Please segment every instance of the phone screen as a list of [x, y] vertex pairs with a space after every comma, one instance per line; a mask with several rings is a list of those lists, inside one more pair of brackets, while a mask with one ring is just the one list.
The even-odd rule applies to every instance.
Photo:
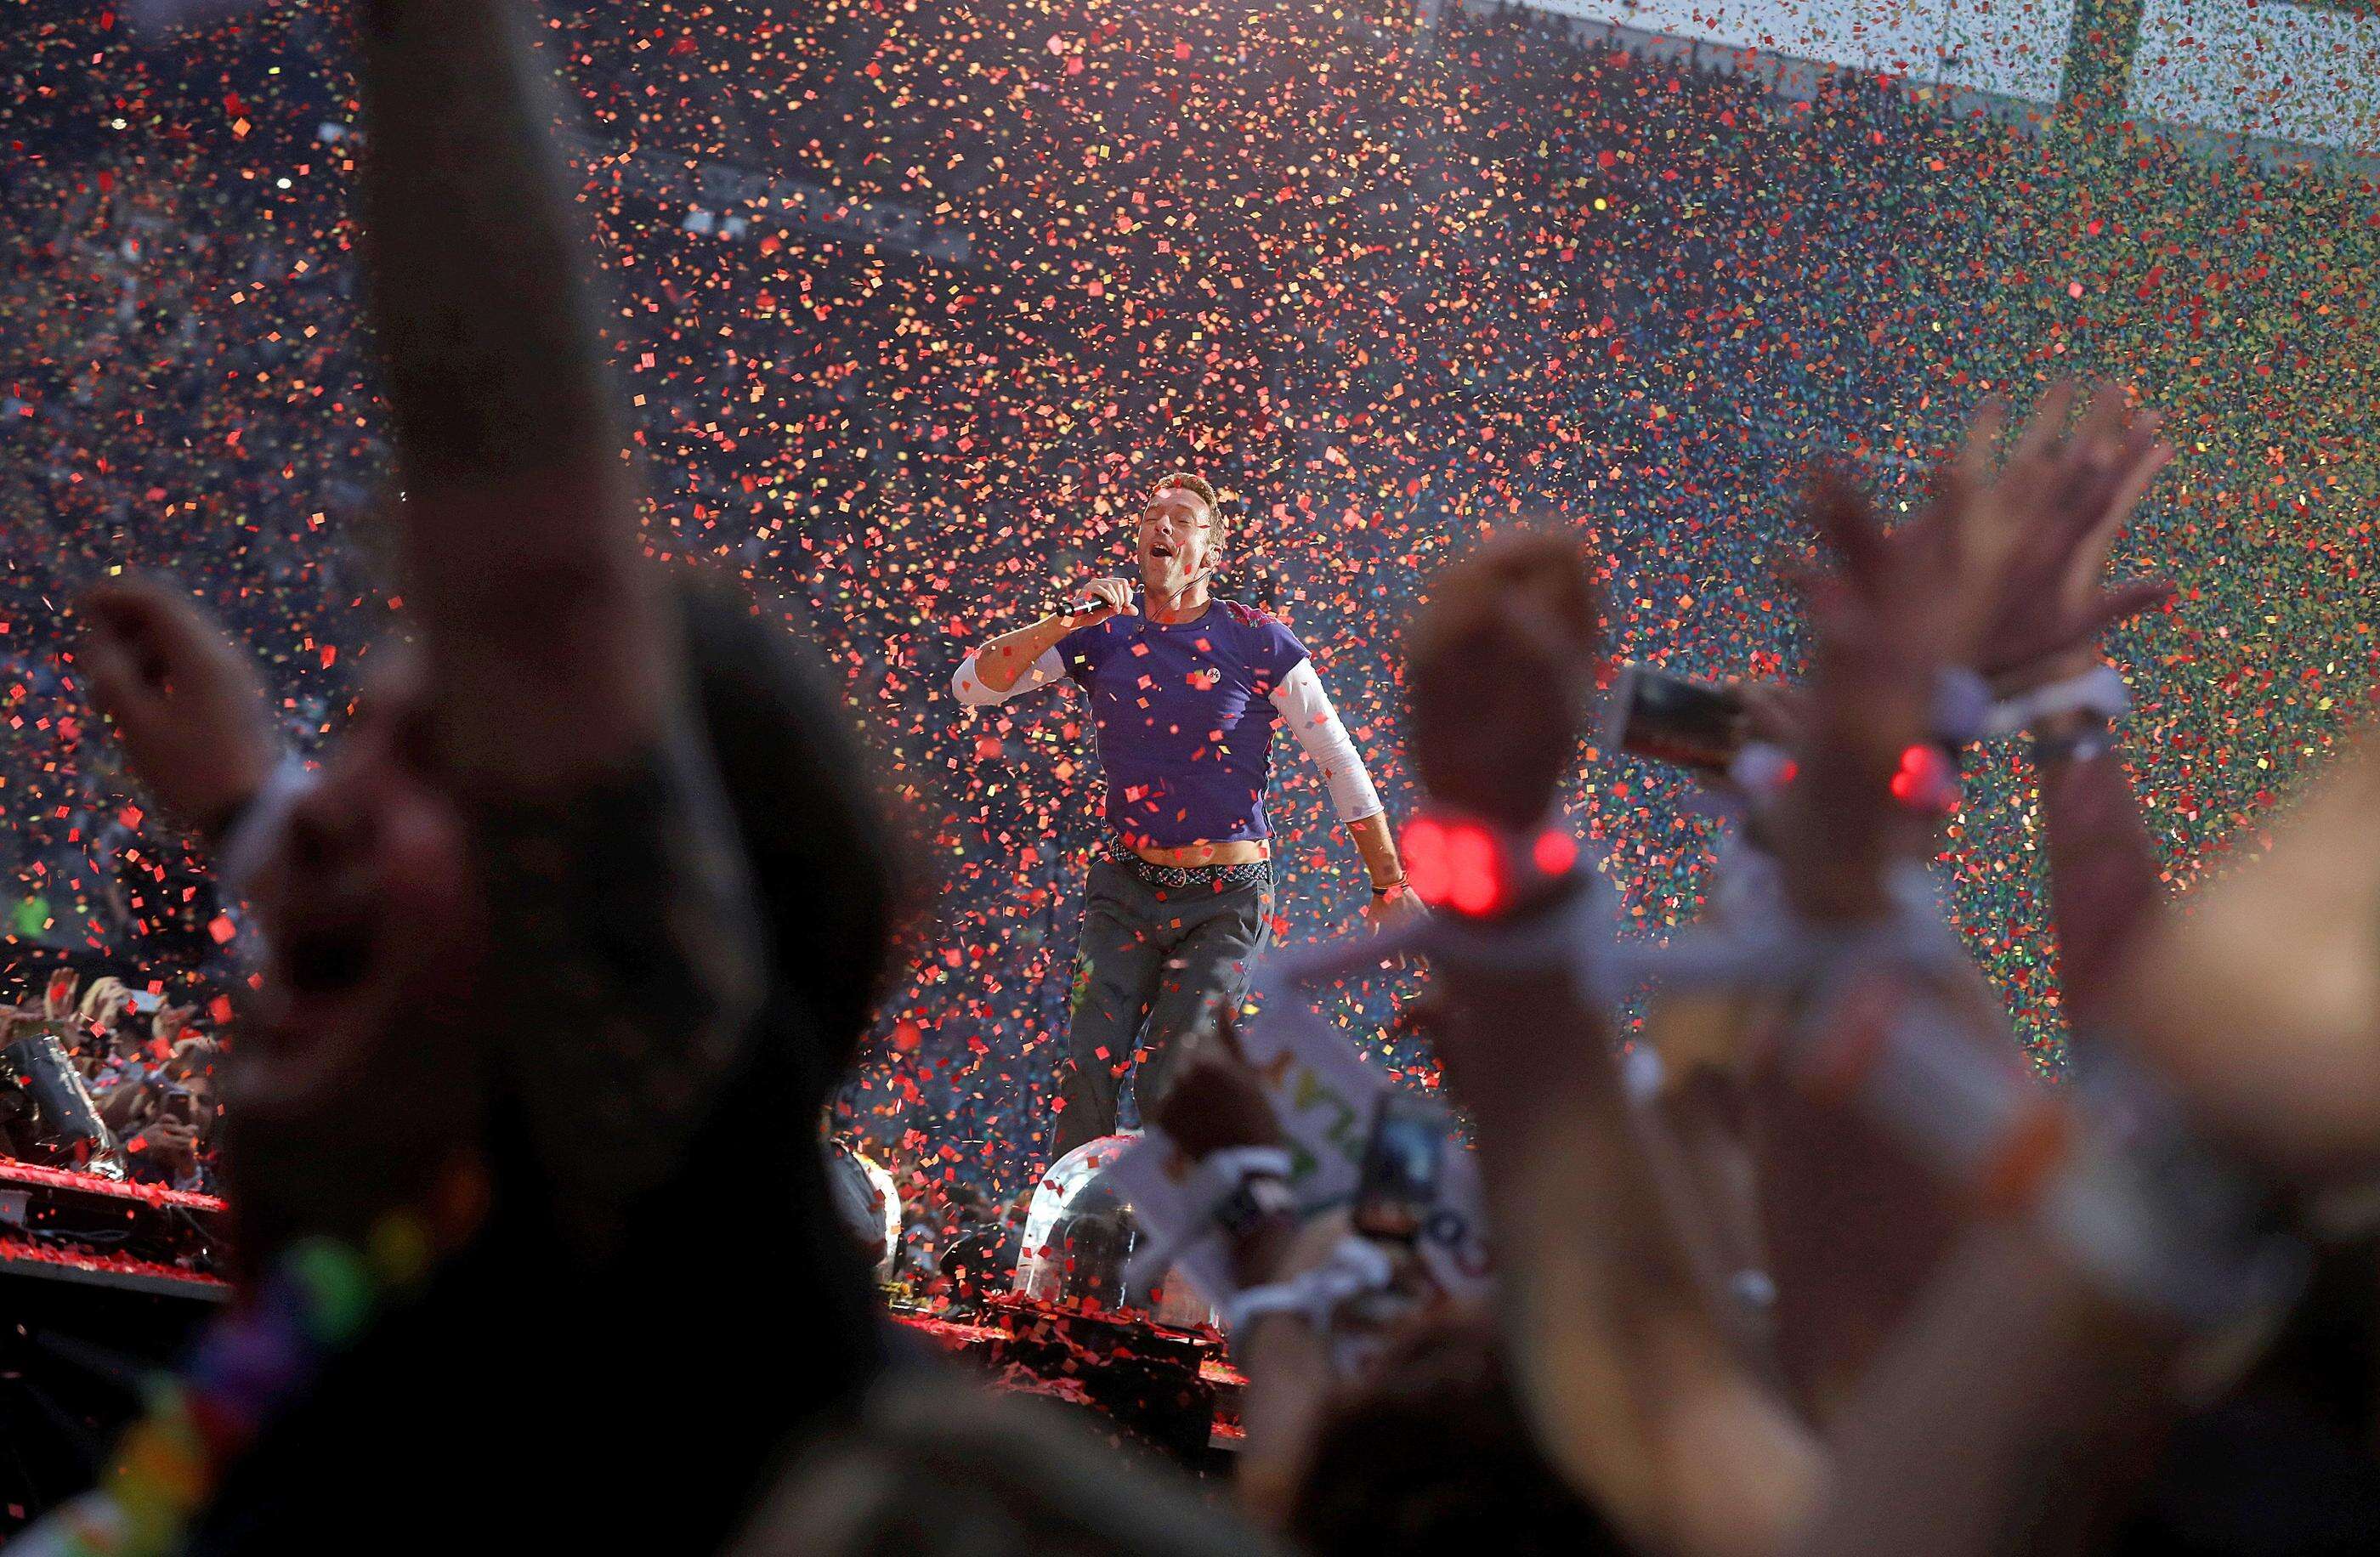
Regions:
[[1617, 728], [1609, 744], [1636, 756], [1712, 772], [1725, 772], [1746, 739], [1742, 700], [1735, 689], [1672, 675], [1645, 665], [1631, 664], [1624, 668], [1616, 696]]
[[1429, 1100], [1391, 1092], [1381, 1097], [1366, 1145], [1360, 1181], [1351, 1218], [1356, 1231], [1370, 1237], [1408, 1241], [1417, 1236], [1438, 1196], [1439, 1182], [1447, 1146], [1448, 1122], [1444, 1111]]

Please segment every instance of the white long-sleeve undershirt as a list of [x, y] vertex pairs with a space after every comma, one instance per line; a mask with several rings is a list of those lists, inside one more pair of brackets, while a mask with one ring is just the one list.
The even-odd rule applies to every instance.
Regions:
[[1028, 692], [1066, 679], [1063, 660], [1056, 647], [1048, 648], [1007, 690], [995, 690], [983, 682], [978, 664], [978, 654], [970, 651], [954, 675], [952, 685], [953, 693], [964, 705], [973, 708], [996, 706]]
[[1330, 700], [1310, 659], [1301, 660], [1270, 692], [1269, 699], [1298, 742], [1323, 774], [1341, 822], [1351, 822], [1379, 814], [1384, 810], [1362, 758]]

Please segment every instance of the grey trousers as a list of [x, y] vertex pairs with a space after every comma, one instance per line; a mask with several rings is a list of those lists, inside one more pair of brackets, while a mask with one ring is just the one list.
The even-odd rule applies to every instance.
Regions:
[[1245, 996], [1256, 960], [1269, 943], [1275, 894], [1269, 872], [1260, 882], [1220, 891], [1209, 885], [1155, 887], [1125, 866], [1102, 858], [1089, 870], [1087, 907], [1069, 1005], [1069, 1027], [1061, 1072], [1062, 1107], [1052, 1134], [1052, 1162], [1086, 1141], [1114, 1132], [1123, 1077], [1137, 1057], [1135, 1094], [1145, 1121], [1162, 1094], [1184, 1039], [1195, 1033], [1222, 1004]]

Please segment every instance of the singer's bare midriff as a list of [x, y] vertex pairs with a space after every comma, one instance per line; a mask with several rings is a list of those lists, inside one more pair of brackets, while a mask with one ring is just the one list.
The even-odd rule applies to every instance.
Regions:
[[1185, 868], [1213, 865], [1237, 865], [1270, 858], [1270, 846], [1267, 839], [1196, 843], [1175, 848], [1132, 845], [1135, 854], [1152, 864]]

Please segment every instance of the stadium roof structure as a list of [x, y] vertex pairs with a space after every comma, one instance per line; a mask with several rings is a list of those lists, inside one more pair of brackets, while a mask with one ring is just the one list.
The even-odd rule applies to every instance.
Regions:
[[1421, 0], [1425, 27], [1450, 5], [1478, 13], [1512, 7], [1563, 19], [1633, 53], [1765, 79], [1781, 95], [1803, 96], [1827, 76], [1842, 71], [1898, 79], [1953, 113], [1981, 113], [2035, 135], [2089, 116], [2119, 118], [2197, 152], [2371, 176], [2380, 165], [2380, 7], [2282, 0], [2034, 0], [1998, 6], [1976, 0]]

